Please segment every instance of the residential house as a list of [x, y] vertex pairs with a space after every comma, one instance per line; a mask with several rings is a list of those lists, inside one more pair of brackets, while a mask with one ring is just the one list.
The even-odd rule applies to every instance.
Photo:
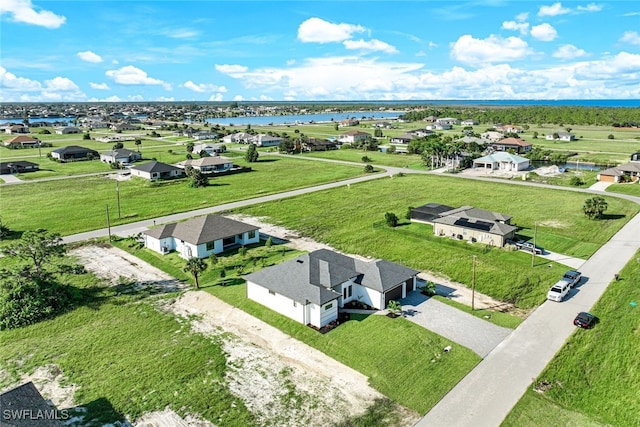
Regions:
[[8, 162], [0, 162], [0, 174], [11, 174], [20, 173], [31, 172], [39, 170], [39, 164], [27, 161], [10, 161]]
[[116, 123], [118, 124], [113, 124], [110, 126], [111, 130], [118, 132], [126, 131], [139, 130], [139, 127], [128, 123]]
[[360, 121], [354, 118], [349, 118], [347, 119], [341, 120], [339, 123], [339, 127], [350, 127], [359, 125]]
[[214, 139], [218, 137], [218, 133], [212, 132], [208, 130], [200, 130], [192, 134], [192, 138], [198, 140], [205, 140]]
[[574, 134], [567, 132], [555, 132], [557, 133], [547, 134], [545, 137], [546, 140], [555, 140], [564, 141], [568, 142], [576, 140], [576, 138]]
[[418, 271], [384, 260], [374, 260], [368, 261], [351, 257], [329, 250], [321, 249], [280, 264], [257, 271], [244, 277], [247, 282], [247, 297], [281, 314], [306, 325], [310, 325], [320, 328], [337, 319], [339, 310], [349, 301], [359, 301], [377, 309], [384, 309], [391, 300], [397, 300], [403, 298], [416, 287], [416, 277]]
[[193, 154], [199, 154], [204, 151], [211, 156], [216, 156], [226, 151], [226, 146], [219, 144], [195, 144], [193, 147]]
[[413, 134], [407, 133], [393, 137], [390, 138], [390, 143], [395, 144], [409, 144], [410, 141], [417, 138]]
[[76, 127], [72, 127], [66, 126], [68, 127], [61, 127], [56, 129], [55, 132], [57, 134], [77, 134], [82, 133], [80, 129]]
[[636, 182], [640, 181], [640, 152], [631, 154], [631, 161], [625, 164], [604, 170], [599, 172], [597, 177], [599, 181], [616, 183], [629, 181]]
[[230, 135], [225, 135], [222, 139], [224, 143], [251, 143], [253, 140], [253, 135], [243, 132], [237, 132], [239, 133], [228, 134]]
[[33, 148], [37, 147], [41, 144], [40, 140], [34, 137], [24, 135], [20, 135], [4, 142], [4, 146], [10, 148]]
[[508, 133], [521, 133], [525, 131], [522, 127], [514, 125], [499, 125], [495, 127], [496, 131], [503, 133], [503, 134]]
[[492, 148], [496, 151], [507, 151], [512, 150], [516, 153], [526, 153], [532, 150], [532, 144], [529, 143], [522, 139], [511, 137], [505, 138], [491, 144]]
[[44, 398], [32, 382], [28, 382], [0, 394], [0, 408], [2, 412], [0, 425], [8, 427], [61, 427], [65, 425], [62, 420], [66, 412], [60, 411], [49, 401]]
[[166, 224], [143, 232], [145, 247], [162, 254], [176, 251], [181, 258], [188, 259], [193, 257], [205, 258], [212, 254], [218, 254], [230, 249], [259, 242], [259, 227], [254, 226], [218, 215], [208, 215], [194, 218], [184, 222]]
[[439, 118], [435, 120], [435, 123], [441, 124], [442, 125], [446, 125], [444, 124], [451, 126], [460, 124], [460, 120], [456, 118], [447, 117], [445, 118]]
[[108, 163], [114, 163], [122, 165], [125, 165], [141, 160], [142, 156], [140, 152], [127, 149], [117, 149], [105, 152], [100, 154], [100, 161]]
[[188, 159], [177, 164], [177, 166], [185, 169], [189, 166], [205, 174], [222, 172], [230, 170], [234, 167], [232, 160], [226, 157], [218, 156], [207, 156], [197, 159]]
[[10, 125], [5, 127], [5, 133], [8, 134], [25, 134], [29, 133], [29, 128], [23, 124], [16, 124], [14, 125]]
[[338, 141], [344, 143], [352, 143], [367, 140], [371, 138], [371, 134], [355, 130], [351, 130], [353, 131], [348, 131], [338, 136]]
[[453, 128], [454, 127], [450, 124], [446, 122], [437, 122], [430, 124], [426, 125], [426, 129], [431, 131], [440, 130], [449, 130]]
[[434, 235], [444, 237], [446, 236], [460, 240], [467, 240], [471, 242], [478, 242], [500, 247], [504, 246], [507, 240], [514, 239], [517, 228], [510, 224], [511, 216], [468, 206], [452, 209], [447, 206], [431, 203], [421, 207], [413, 209], [411, 213], [411, 221], [429, 223], [433, 225]]
[[466, 119], [461, 122], [461, 125], [466, 126], [474, 126], [479, 124], [479, 122], [477, 120], [473, 119]]
[[485, 139], [480, 138], [471, 136], [465, 136], [457, 140], [457, 142], [461, 142], [465, 144], [467, 147], [471, 144], [475, 144], [480, 147], [484, 147], [487, 143], [487, 140]]
[[184, 170], [178, 167], [156, 161], [151, 161], [151, 162], [136, 166], [130, 167], [131, 175], [150, 180], [163, 180], [177, 178], [184, 176]]
[[51, 153], [51, 157], [58, 160], [62, 162], [78, 161], [85, 160], [90, 160], [99, 158], [99, 153], [95, 150], [83, 147], [77, 146], [68, 146], [52, 151]]
[[473, 160], [473, 168], [483, 168], [492, 171], [496, 170], [501, 171], [520, 171], [528, 169], [530, 165], [530, 160], [526, 158], [515, 155], [508, 152], [500, 151]]
[[253, 143], [258, 147], [267, 147], [278, 146], [283, 140], [283, 138], [275, 136], [264, 134], [257, 134], [253, 139]]
[[320, 139], [311, 137], [306, 139], [306, 140], [301, 142], [301, 150], [309, 152], [312, 151], [323, 151], [334, 150], [338, 148], [338, 144], [334, 141], [324, 139]]

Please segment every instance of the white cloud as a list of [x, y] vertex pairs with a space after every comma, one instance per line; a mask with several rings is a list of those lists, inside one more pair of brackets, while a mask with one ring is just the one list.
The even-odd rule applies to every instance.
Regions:
[[603, 6], [595, 3], [591, 3], [586, 6], [577, 6], [577, 10], [587, 12], [598, 12], [602, 10]]
[[431, 49], [438, 47], [439, 46], [435, 43], [430, 41], [428, 44], [428, 47]]
[[246, 72], [248, 68], [245, 66], [234, 64], [216, 64], [215, 67], [216, 70], [224, 74], [232, 75], [237, 74], [241, 74]]
[[182, 85], [186, 88], [199, 93], [212, 92], [225, 92], [227, 91], [226, 87], [222, 86], [218, 86], [213, 84], [204, 84], [206, 83], [196, 84], [191, 81], [187, 81]]
[[376, 39], [374, 39], [367, 41], [361, 40], [345, 40], [343, 43], [346, 49], [353, 50], [381, 51], [387, 53], [397, 53], [398, 51], [395, 47], [389, 44]]
[[217, 93], [215, 94], [210, 96], [208, 100], [209, 101], [218, 101], [218, 102], [223, 100], [223, 96], [222, 93]]
[[331, 23], [322, 19], [314, 17], [308, 19], [300, 24], [298, 31], [298, 39], [304, 43], [313, 42], [321, 43], [340, 42], [350, 39], [353, 33], [361, 33], [365, 31], [365, 28], [359, 25], [346, 24], [346, 23], [337, 24]]
[[236, 95], [235, 97], [234, 95], [233, 101], [243, 101], [244, 99], [245, 98], [241, 95]]
[[0, 87], [6, 90], [24, 92], [39, 91], [43, 88], [39, 81], [31, 80], [26, 78], [18, 77], [14, 74], [7, 71], [4, 67], [0, 66]]
[[640, 45], [640, 35], [635, 31], [626, 31], [623, 35], [619, 40], [620, 42], [635, 45]]
[[79, 87], [71, 80], [67, 78], [63, 77], [56, 77], [53, 79], [45, 81], [45, 89], [52, 91], [78, 91]]
[[98, 55], [91, 51], [84, 51], [82, 52], [78, 52], [77, 55], [80, 59], [86, 62], [95, 63], [99, 63], [103, 61], [102, 57]]
[[525, 22], [508, 21], [504, 21], [502, 24], [502, 28], [507, 30], [518, 31], [523, 35], [526, 35], [528, 32], [529, 24]]
[[498, 36], [492, 35], [485, 39], [477, 39], [470, 35], [464, 35], [451, 45], [451, 56], [455, 59], [459, 61], [471, 64], [478, 64], [499, 62], [512, 61], [522, 59], [532, 53], [526, 41], [516, 37], [503, 38]]
[[171, 86], [167, 83], [161, 80], [149, 77], [145, 71], [133, 66], [124, 66], [119, 69], [106, 71], [105, 75], [119, 84], [126, 85], [162, 85], [167, 90], [171, 90]]
[[177, 29], [167, 30], [162, 33], [168, 37], [177, 39], [194, 38], [196, 37], [201, 33], [192, 29], [186, 28]]
[[527, 21], [529, 13], [528, 12], [524, 12], [522, 13], [521, 13], [516, 16], [516, 20], [520, 22], [522, 22]]
[[555, 58], [563, 59], [568, 60], [577, 58], [582, 57], [587, 55], [587, 52], [570, 44], [562, 45], [551, 55]]
[[544, 23], [539, 25], [531, 27], [531, 36], [539, 40], [544, 41], [553, 41], [557, 36], [557, 32], [554, 27], [547, 23]]
[[80, 101], [86, 99], [85, 95], [73, 81], [68, 78], [59, 76], [52, 79], [46, 80], [42, 83], [38, 81], [16, 76], [15, 74], [8, 72], [5, 68], [0, 66], [0, 101], [13, 102]]
[[89, 83], [91, 88], [97, 90], [110, 90], [110, 87], [105, 83], [95, 83], [91, 82]]
[[6, 14], [10, 16], [10, 20], [20, 23], [24, 23], [44, 27], [50, 29], [54, 29], [58, 28], [64, 24], [66, 20], [65, 16], [60, 16], [50, 11], [44, 10], [36, 10], [30, 0], [3, 0], [0, 3], [0, 15]]
[[[175, 98], [174, 97], [170, 97], [160, 96], [161, 97], [157, 97], [155, 101], [160, 102], [174, 102], [175, 100]], [[139, 100], [143, 100], [145, 99], [141, 99]]]
[[570, 9], [566, 8], [563, 8], [561, 2], [557, 2], [550, 6], [541, 6], [538, 12], [538, 16], [542, 17], [547, 16], [556, 16], [565, 14], [570, 13]]

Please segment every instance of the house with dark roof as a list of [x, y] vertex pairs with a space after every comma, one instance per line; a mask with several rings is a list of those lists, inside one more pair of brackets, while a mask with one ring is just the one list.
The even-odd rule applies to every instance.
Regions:
[[140, 152], [123, 148], [121, 149], [117, 149], [105, 152], [100, 154], [100, 160], [107, 163], [126, 164], [132, 163], [142, 159], [142, 156]]
[[20, 135], [15, 137], [4, 142], [4, 146], [10, 148], [32, 148], [40, 146], [41, 141], [37, 138], [30, 136], [24, 135]]
[[472, 242], [478, 242], [500, 247], [504, 246], [507, 240], [514, 239], [517, 228], [510, 224], [512, 216], [468, 206], [453, 209], [448, 206], [435, 203], [430, 203], [411, 210], [411, 221], [433, 224], [434, 234], [441, 237], [449, 237], [460, 240], [466, 240]]
[[0, 162], [0, 174], [13, 174], [20, 173], [31, 172], [39, 170], [39, 164], [27, 161], [10, 161], [8, 162]]
[[379, 310], [385, 308], [391, 300], [401, 299], [416, 288], [416, 277], [418, 271], [384, 260], [364, 260], [348, 256], [329, 250], [321, 249], [280, 264], [257, 271], [243, 277], [247, 282], [247, 297], [277, 312], [306, 325], [310, 325], [320, 328], [337, 319], [339, 309], [351, 301], [360, 301]]
[[13, 125], [9, 125], [5, 127], [5, 133], [8, 134], [24, 134], [29, 133], [29, 128], [23, 124], [15, 124]]
[[224, 172], [230, 170], [234, 167], [233, 160], [229, 158], [221, 156], [209, 156], [196, 159], [189, 159], [179, 162], [177, 166], [185, 169], [189, 166], [205, 174]]
[[184, 170], [178, 167], [156, 161], [152, 161], [141, 165], [130, 167], [131, 175], [150, 180], [163, 180], [177, 178], [184, 176]]
[[145, 247], [162, 254], [175, 251], [183, 258], [188, 259], [193, 257], [205, 258], [212, 254], [218, 254], [236, 247], [259, 242], [259, 227], [254, 226], [218, 215], [206, 215], [182, 222], [165, 224], [143, 232]]
[[5, 392], [0, 395], [0, 425], [4, 427], [31, 427], [35, 426], [50, 427], [61, 427], [65, 425], [62, 421], [70, 418], [69, 413], [65, 410], [59, 410], [51, 403], [43, 397], [32, 382], [28, 382]]
[[51, 157], [58, 160], [62, 162], [78, 161], [95, 159], [99, 158], [99, 153], [95, 150], [83, 147], [77, 146], [69, 146], [51, 151]]
[[512, 150], [516, 153], [526, 153], [532, 150], [532, 144], [527, 142], [522, 139], [511, 137], [505, 138], [493, 143], [492, 148], [496, 151], [507, 151]]

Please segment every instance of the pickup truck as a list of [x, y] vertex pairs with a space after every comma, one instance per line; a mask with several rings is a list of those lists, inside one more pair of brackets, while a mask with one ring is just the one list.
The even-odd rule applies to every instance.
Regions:
[[568, 282], [572, 288], [580, 282], [581, 278], [581, 273], [575, 270], [568, 270], [564, 275], [561, 280]]

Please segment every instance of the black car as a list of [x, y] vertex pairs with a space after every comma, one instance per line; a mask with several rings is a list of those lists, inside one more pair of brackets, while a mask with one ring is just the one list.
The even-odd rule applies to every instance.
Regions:
[[586, 312], [580, 312], [576, 317], [573, 322], [574, 325], [585, 329], [589, 329], [594, 327], [598, 320], [596, 316], [590, 313]]

